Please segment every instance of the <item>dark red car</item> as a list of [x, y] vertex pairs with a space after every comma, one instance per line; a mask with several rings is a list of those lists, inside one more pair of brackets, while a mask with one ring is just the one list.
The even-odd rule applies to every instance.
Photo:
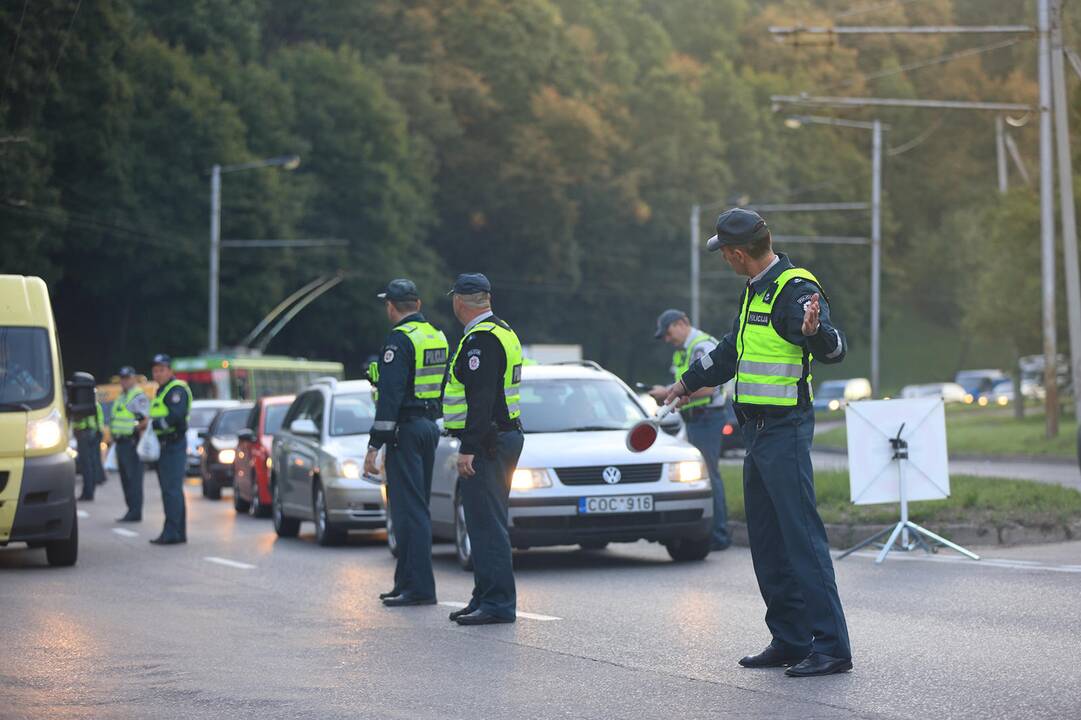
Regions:
[[295, 396], [266, 396], [257, 401], [251, 411], [245, 429], [238, 434], [239, 440], [233, 468], [234, 506], [238, 513], [248, 512], [255, 517], [270, 517], [272, 499], [269, 481], [269, 465], [273, 436], [280, 428], [284, 417]]

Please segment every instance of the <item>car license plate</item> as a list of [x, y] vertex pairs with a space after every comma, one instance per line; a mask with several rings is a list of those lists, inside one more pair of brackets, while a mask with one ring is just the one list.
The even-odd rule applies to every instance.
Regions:
[[649, 512], [653, 511], [653, 495], [633, 495], [631, 496], [614, 496], [584, 497], [579, 499], [578, 509], [580, 514], [608, 514]]

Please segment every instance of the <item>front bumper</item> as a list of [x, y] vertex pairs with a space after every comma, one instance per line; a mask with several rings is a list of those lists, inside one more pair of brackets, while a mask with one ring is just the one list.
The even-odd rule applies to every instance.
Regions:
[[332, 523], [341, 528], [374, 530], [386, 528], [386, 513], [382, 498], [381, 486], [361, 479], [353, 480], [342, 478], [334, 478], [325, 482], [325, 487], [328, 517]]
[[602, 542], [634, 542], [640, 540], [663, 542], [676, 539], [703, 539], [711, 533], [713, 519], [712, 489], [703, 490], [645, 493], [654, 495], [654, 508], [652, 512], [639, 513], [583, 515], [578, 512], [578, 496], [560, 497], [510, 497], [509, 514], [511, 544], [518, 548]]
[[2, 540], [30, 542], [65, 539], [71, 535], [75, 514], [75, 463], [65, 451], [51, 455], [26, 458], [23, 462], [19, 499], [9, 537]]

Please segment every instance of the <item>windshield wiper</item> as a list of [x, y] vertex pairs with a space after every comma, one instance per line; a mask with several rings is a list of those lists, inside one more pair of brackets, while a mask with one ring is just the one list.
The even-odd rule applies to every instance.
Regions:
[[607, 431], [622, 430], [626, 428], [619, 426], [613, 426], [609, 425], [605, 426], [597, 425], [591, 426], [583, 426], [565, 429], [563, 432], [577, 432], [600, 431]]
[[28, 404], [20, 402], [4, 402], [0, 404], [0, 411], [10, 411], [17, 410], [27, 412], [31, 411], [32, 409]]

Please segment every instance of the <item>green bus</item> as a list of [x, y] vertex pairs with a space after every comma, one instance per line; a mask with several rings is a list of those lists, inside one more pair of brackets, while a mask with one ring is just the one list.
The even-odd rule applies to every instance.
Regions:
[[343, 380], [344, 368], [342, 362], [318, 361], [280, 356], [218, 354], [205, 356], [174, 358], [172, 367], [177, 377], [189, 384], [195, 399], [214, 399], [251, 400], [270, 395], [289, 395], [298, 393], [318, 378], [328, 376]]

